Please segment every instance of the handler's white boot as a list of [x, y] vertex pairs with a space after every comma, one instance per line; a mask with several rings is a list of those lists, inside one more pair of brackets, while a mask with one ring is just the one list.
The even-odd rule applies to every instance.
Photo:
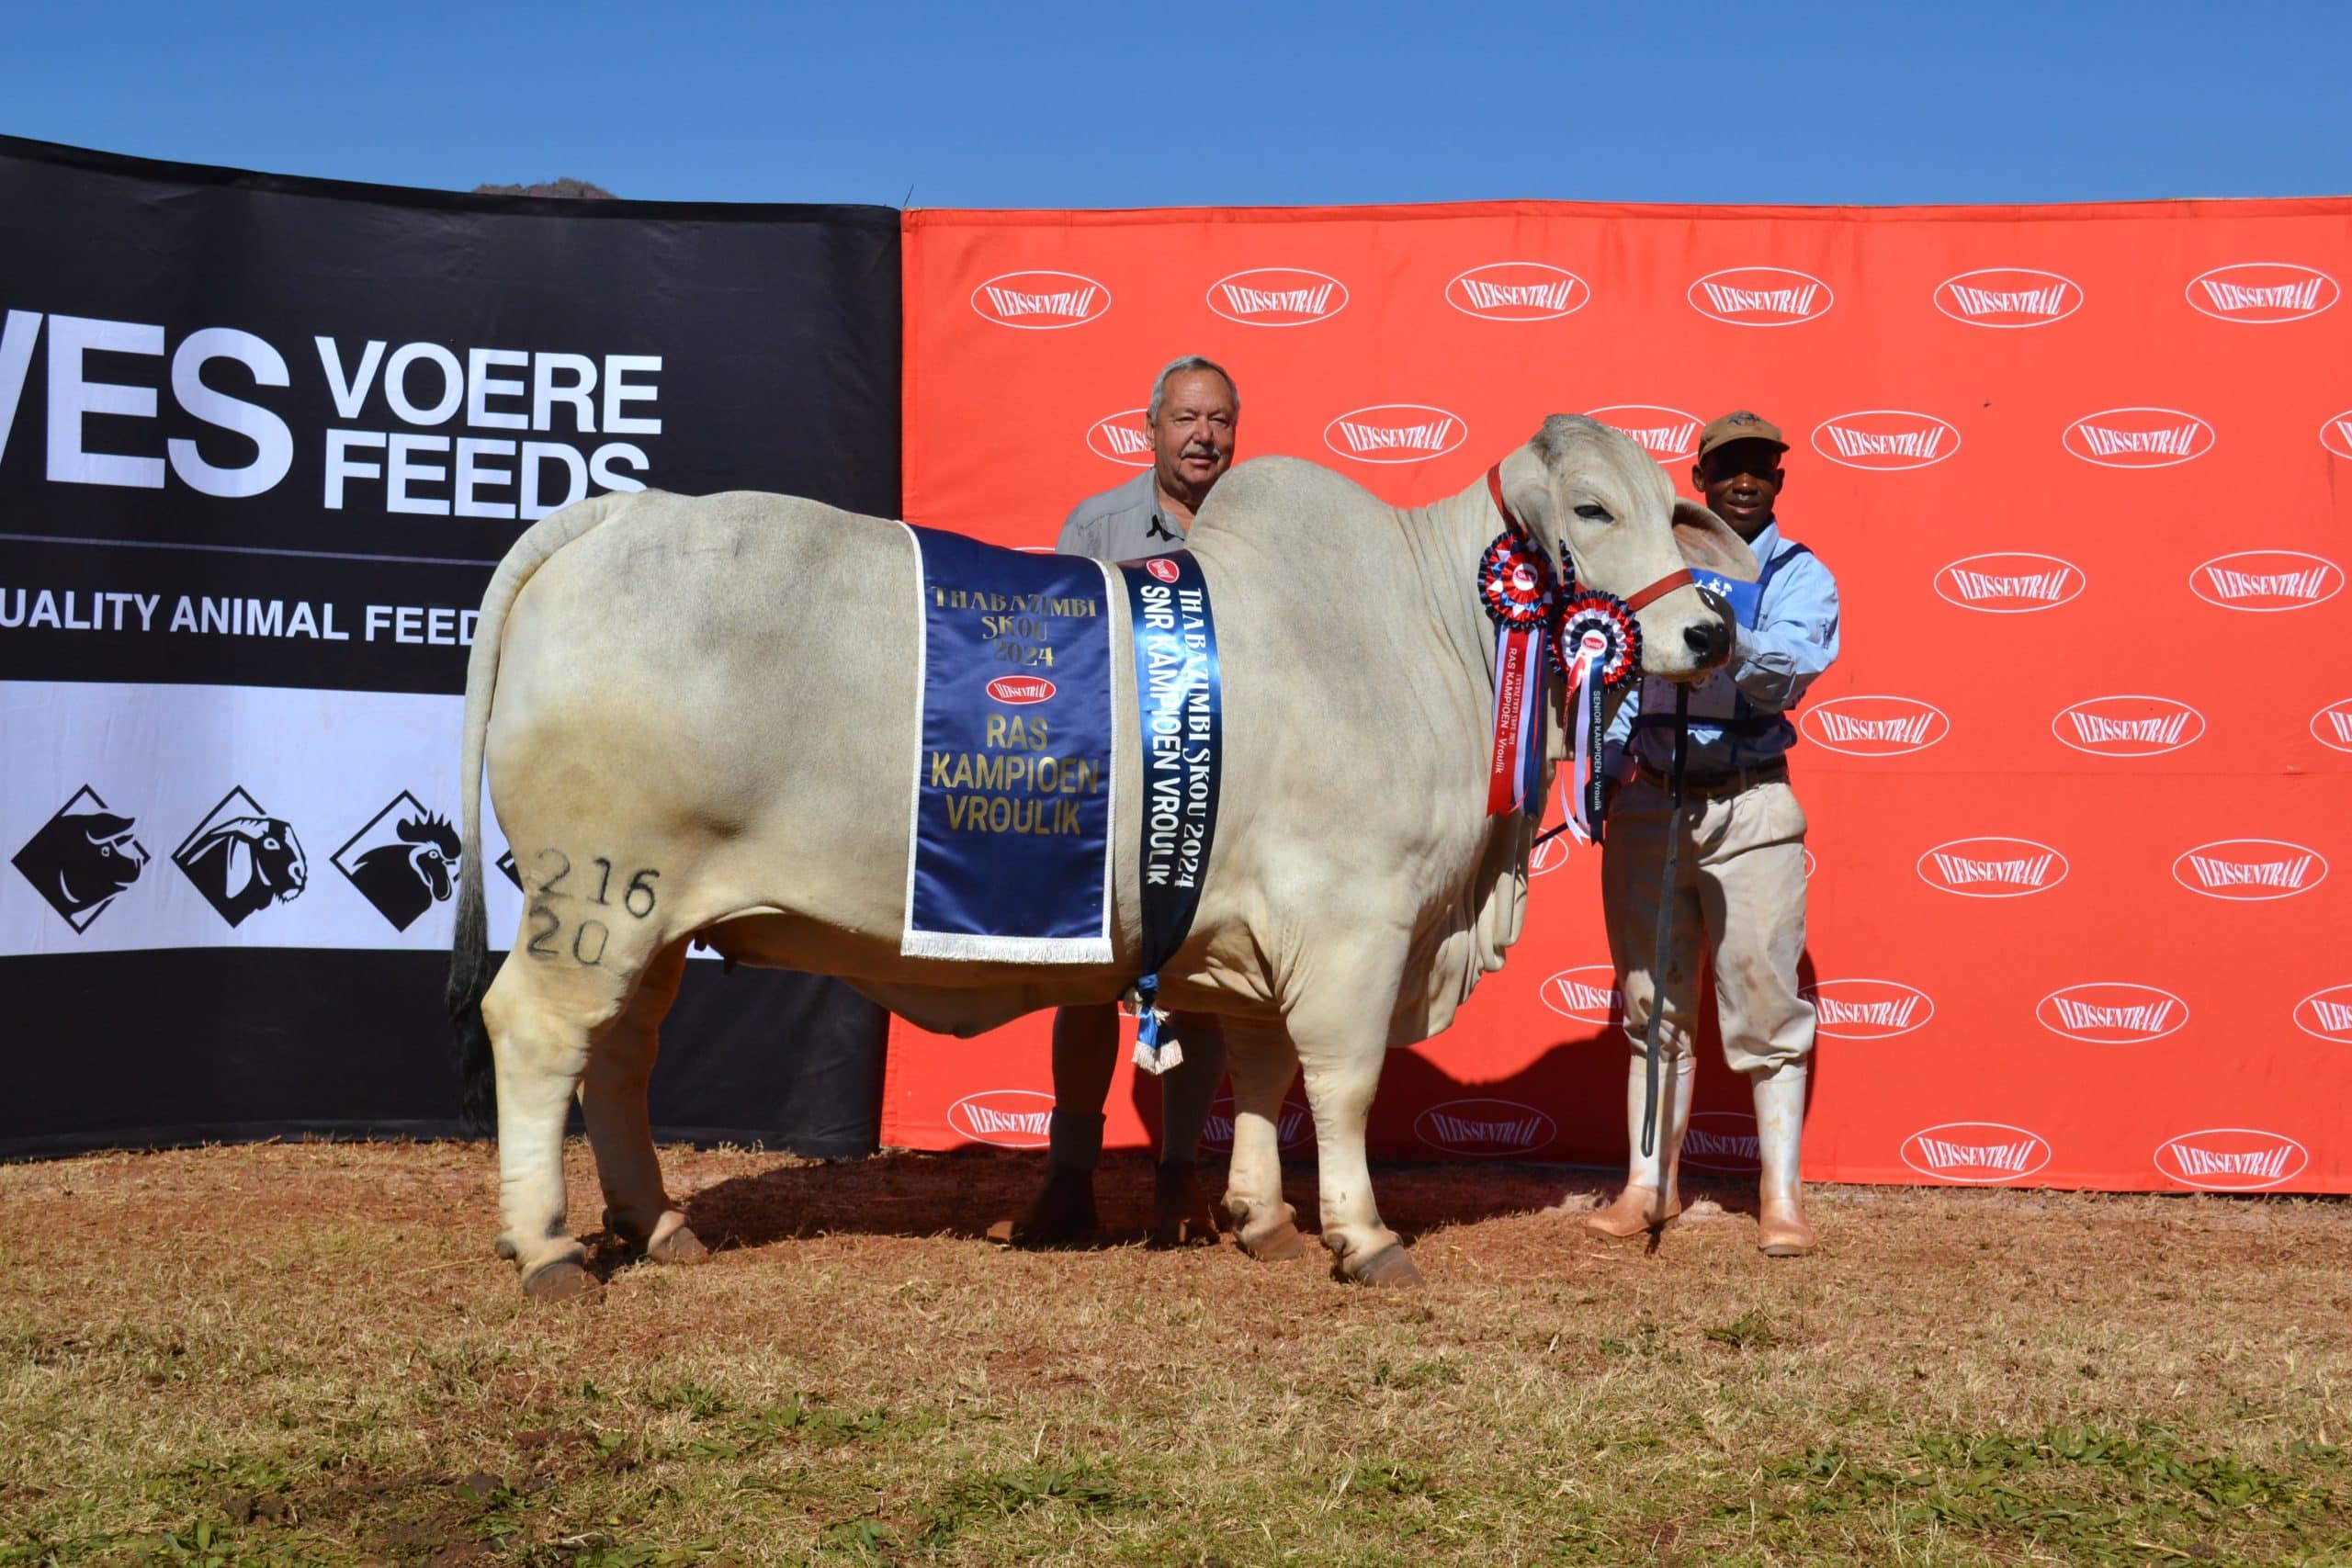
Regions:
[[1630, 1168], [1625, 1188], [1611, 1203], [1587, 1217], [1586, 1228], [1614, 1240], [1632, 1239], [1667, 1227], [1683, 1212], [1679, 1194], [1679, 1156], [1689, 1122], [1695, 1079], [1695, 1055], [1686, 1054], [1663, 1064], [1658, 1133], [1655, 1153], [1646, 1156], [1640, 1152], [1647, 1100], [1646, 1061], [1638, 1054], [1630, 1060], [1627, 1096]]
[[1767, 1257], [1802, 1257], [1815, 1250], [1817, 1240], [1803, 1212], [1803, 1186], [1800, 1175], [1801, 1141], [1808, 1069], [1804, 1060], [1750, 1074], [1760, 1157], [1758, 1247]]

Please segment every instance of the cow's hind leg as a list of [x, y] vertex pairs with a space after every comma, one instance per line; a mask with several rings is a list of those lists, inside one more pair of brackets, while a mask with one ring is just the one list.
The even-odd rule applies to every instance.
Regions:
[[647, 1089], [659, 1049], [659, 1025], [675, 998], [686, 964], [687, 943], [682, 940], [662, 950], [647, 967], [626, 1008], [591, 1049], [580, 1096], [605, 1202], [605, 1226], [657, 1262], [700, 1262], [708, 1254], [666, 1194], [650, 1127]]
[[595, 966], [548, 956], [526, 923], [525, 937], [509, 954], [482, 1002], [483, 1018], [491, 1037], [497, 1087], [502, 1230], [497, 1251], [517, 1264], [526, 1293], [538, 1299], [567, 1299], [592, 1294], [597, 1284], [584, 1268], [584, 1248], [567, 1226], [562, 1142], [571, 1099], [588, 1066], [593, 1039], [623, 1010], [635, 976], [615, 954], [603, 954]]
[[1243, 1250], [1261, 1259], [1284, 1259], [1310, 1255], [1310, 1244], [1295, 1226], [1295, 1210], [1283, 1200], [1279, 1127], [1283, 1100], [1297, 1071], [1297, 1055], [1282, 1026], [1233, 1018], [1226, 1021], [1227, 1070], [1231, 1080], [1235, 1111], [1228, 1179], [1223, 1201]]

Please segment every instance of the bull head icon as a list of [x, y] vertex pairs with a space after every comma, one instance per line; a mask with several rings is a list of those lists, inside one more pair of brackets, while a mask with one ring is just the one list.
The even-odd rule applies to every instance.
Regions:
[[[18, 851], [12, 862], [51, 906], [78, 931], [85, 931], [118, 895], [136, 883], [152, 856], [134, 838], [135, 818], [108, 810], [86, 786]], [[76, 810], [85, 798], [96, 810]]]

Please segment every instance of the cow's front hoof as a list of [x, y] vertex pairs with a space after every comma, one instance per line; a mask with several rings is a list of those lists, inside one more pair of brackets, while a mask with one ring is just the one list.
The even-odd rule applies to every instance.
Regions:
[[1312, 1240], [1297, 1229], [1294, 1222], [1287, 1216], [1254, 1235], [1246, 1230], [1238, 1234], [1239, 1245], [1248, 1255], [1261, 1261], [1283, 1261], [1312, 1256], [1316, 1248]]
[[1295, 1210], [1286, 1202], [1260, 1203], [1228, 1194], [1223, 1203], [1239, 1247], [1250, 1258], [1264, 1261], [1282, 1261], [1313, 1255], [1316, 1247], [1295, 1226]]
[[1156, 1168], [1154, 1214], [1148, 1245], [1164, 1249], [1215, 1244], [1221, 1235], [1214, 1212], [1200, 1190], [1195, 1169], [1190, 1165], [1161, 1165]]
[[541, 1265], [524, 1276], [522, 1282], [523, 1292], [531, 1300], [551, 1303], [593, 1302], [601, 1294], [602, 1286], [576, 1258], [561, 1258]]
[[1372, 1254], [1360, 1263], [1349, 1258], [1342, 1265], [1346, 1277], [1360, 1284], [1385, 1289], [1408, 1289], [1420, 1287], [1424, 1282], [1423, 1276], [1402, 1244], [1395, 1244]]
[[673, 1223], [666, 1217], [645, 1246], [644, 1254], [649, 1260], [668, 1265], [689, 1265], [707, 1261], [710, 1255], [708, 1249], [680, 1217]]

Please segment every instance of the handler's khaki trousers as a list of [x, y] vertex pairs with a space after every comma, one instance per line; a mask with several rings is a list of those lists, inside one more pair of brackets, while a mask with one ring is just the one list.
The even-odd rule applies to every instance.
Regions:
[[1609, 937], [1624, 1001], [1624, 1027], [1637, 1051], [1657, 994], [1665, 995], [1662, 1035], [1673, 1057], [1691, 1055], [1697, 1015], [1698, 957], [1702, 944], [1713, 955], [1720, 1031], [1728, 1066], [1743, 1075], [1806, 1059], [1814, 1044], [1815, 1009], [1797, 993], [1796, 965], [1805, 942], [1804, 813], [1787, 783], [1764, 784], [1721, 798], [1690, 798], [1680, 812], [1671, 951], [1661, 984], [1652, 974], [1664, 860], [1677, 817], [1664, 790], [1637, 776], [1617, 792], [1606, 819], [1602, 877]]

